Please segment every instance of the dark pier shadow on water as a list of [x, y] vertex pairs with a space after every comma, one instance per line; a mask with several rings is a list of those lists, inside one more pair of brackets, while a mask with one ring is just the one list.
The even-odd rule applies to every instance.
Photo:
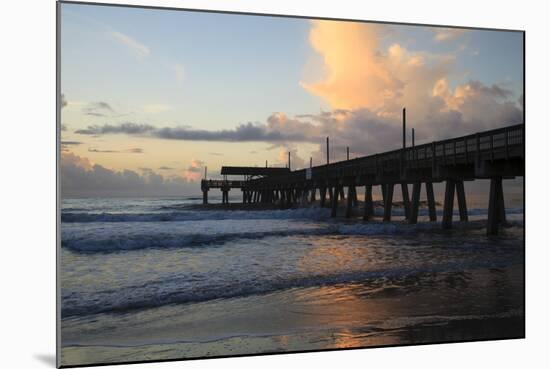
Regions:
[[34, 354], [33, 356], [36, 360], [41, 362], [49, 366], [50, 367], [56, 367], [56, 355], [54, 354]]

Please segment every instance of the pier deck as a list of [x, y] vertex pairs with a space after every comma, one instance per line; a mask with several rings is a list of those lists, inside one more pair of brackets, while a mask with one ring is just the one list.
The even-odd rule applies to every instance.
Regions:
[[[206, 204], [208, 190], [212, 188], [222, 188], [224, 202], [228, 202], [227, 192], [232, 188], [239, 188], [243, 193], [243, 203], [277, 203], [284, 208], [306, 201], [315, 201], [318, 190], [321, 206], [330, 206], [335, 217], [339, 200], [347, 199], [346, 216], [351, 216], [353, 207], [357, 206], [357, 186], [365, 186], [365, 202], [363, 218], [367, 221], [373, 217], [372, 186], [381, 186], [384, 205], [384, 221], [391, 221], [394, 186], [400, 184], [405, 208], [405, 217], [409, 223], [416, 224], [422, 183], [425, 188], [430, 220], [437, 221], [436, 216], [433, 183], [445, 182], [445, 190], [442, 227], [451, 229], [455, 194], [457, 198], [460, 220], [468, 221], [464, 188], [464, 182], [479, 179], [490, 179], [490, 186], [487, 234], [497, 234], [499, 224], [506, 223], [502, 185], [502, 180], [524, 176], [524, 125], [520, 124], [473, 134], [357, 158], [293, 171], [285, 168], [223, 167], [222, 174], [248, 174], [244, 181], [222, 180], [202, 180], [201, 186]], [[408, 184], [412, 184], [412, 198], [409, 197]], [[263, 173], [254, 175], [254, 170], [264, 169]], [[233, 171], [224, 168], [241, 168]], [[348, 196], [343, 196], [346, 187]]]

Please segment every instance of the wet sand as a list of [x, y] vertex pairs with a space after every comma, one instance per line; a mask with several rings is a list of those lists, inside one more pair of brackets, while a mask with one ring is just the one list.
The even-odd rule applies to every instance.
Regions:
[[[318, 288], [299, 288], [263, 295], [212, 301], [197, 304], [169, 306], [130, 314], [101, 317], [111, 321], [112, 330], [97, 332], [92, 319], [83, 331], [81, 322], [65, 321], [63, 329], [66, 346], [62, 350], [63, 362], [75, 364], [195, 358], [283, 352], [310, 351], [343, 348], [353, 348], [495, 339], [521, 338], [525, 335], [523, 304], [523, 267], [519, 265], [508, 269], [483, 269], [434, 275], [422, 274], [407, 277], [392, 288], [378, 289], [360, 284], [327, 286]], [[107, 348], [101, 344], [107, 341], [111, 343]]]

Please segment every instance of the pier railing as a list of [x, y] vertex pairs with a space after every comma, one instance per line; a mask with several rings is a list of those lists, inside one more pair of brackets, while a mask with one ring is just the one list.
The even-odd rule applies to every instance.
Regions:
[[[452, 165], [471, 164], [481, 160], [509, 159], [512, 154], [517, 157], [519, 155], [523, 156], [523, 149], [524, 125], [521, 124], [450, 139], [439, 141], [367, 156], [313, 167], [309, 169], [311, 180], [327, 180], [345, 177], [351, 177], [379, 173], [393, 173], [397, 176], [401, 170], [422, 168], [431, 169], [439, 165]], [[248, 182], [246, 186], [260, 186], [264, 184], [281, 184], [305, 181], [308, 169], [301, 169], [282, 176], [255, 179]]]

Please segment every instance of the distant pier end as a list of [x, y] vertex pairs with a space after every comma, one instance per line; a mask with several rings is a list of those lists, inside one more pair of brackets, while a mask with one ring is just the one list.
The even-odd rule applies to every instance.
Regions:
[[[490, 179], [488, 206], [487, 235], [496, 235], [500, 226], [506, 222], [506, 218], [502, 185], [503, 180], [524, 176], [524, 125], [520, 124], [460, 137], [408, 147], [403, 143], [403, 148], [382, 153], [330, 163], [327, 149], [327, 164], [293, 171], [288, 168], [248, 167], [222, 167], [221, 173], [224, 178], [220, 180], [203, 180], [200, 185], [203, 192], [203, 203], [208, 203], [208, 191], [212, 188], [220, 188], [222, 192], [222, 203], [228, 203], [228, 192], [233, 188], [240, 188], [243, 193], [243, 203], [278, 203], [282, 209], [298, 204], [315, 201], [317, 189], [320, 197], [320, 206], [330, 206], [332, 216], [337, 216], [338, 202], [346, 197], [343, 189], [347, 187], [346, 216], [351, 217], [352, 209], [358, 205], [356, 187], [365, 186], [364, 212], [363, 219], [370, 220], [373, 215], [372, 186], [381, 186], [384, 209], [383, 221], [391, 221], [394, 187], [399, 184], [402, 192], [406, 220], [413, 225], [417, 222], [422, 184], [425, 188], [430, 222], [437, 220], [433, 187], [433, 183], [445, 182], [442, 227], [447, 230], [452, 227], [455, 193], [461, 222], [468, 220], [464, 187], [464, 182], [479, 179]], [[244, 180], [228, 180], [227, 175], [242, 175]], [[408, 184], [412, 184], [412, 197], [409, 198]]]
[[[251, 192], [248, 188], [248, 183], [254, 179], [265, 178], [283, 175], [287, 175], [291, 173], [288, 168], [264, 167], [223, 166], [221, 170], [221, 174], [224, 178], [220, 180], [211, 180], [203, 179], [201, 182], [201, 189], [203, 193], [203, 204], [208, 204], [208, 191], [213, 188], [220, 188], [222, 192], [222, 203], [225, 204], [229, 203], [228, 193], [233, 188], [240, 188], [243, 193], [243, 203], [247, 203], [258, 202], [252, 199], [256, 194]], [[244, 176], [244, 180], [228, 180], [226, 176], [238, 176]]]

